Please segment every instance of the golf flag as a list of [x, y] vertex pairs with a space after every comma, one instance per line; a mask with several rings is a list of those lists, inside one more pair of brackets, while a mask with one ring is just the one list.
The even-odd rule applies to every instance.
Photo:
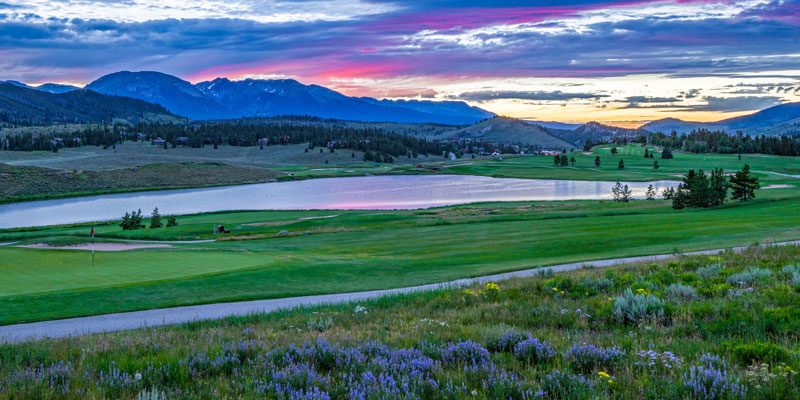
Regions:
[[94, 265], [95, 258], [94, 251], [94, 227], [92, 226], [90, 234], [92, 240], [91, 243], [91, 249], [92, 261], [92, 265]]

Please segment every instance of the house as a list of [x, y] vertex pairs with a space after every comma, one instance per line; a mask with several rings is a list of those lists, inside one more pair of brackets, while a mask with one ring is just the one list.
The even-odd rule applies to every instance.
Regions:
[[176, 140], [176, 144], [184, 144], [184, 145], [188, 143], [188, 137], [178, 137]]
[[151, 144], [154, 145], [163, 145], [165, 144], [165, 140], [160, 138], [153, 138], [155, 139], [151, 139]]
[[261, 138], [257, 140], [257, 145], [262, 146], [268, 146], [269, 140], [268, 138]]

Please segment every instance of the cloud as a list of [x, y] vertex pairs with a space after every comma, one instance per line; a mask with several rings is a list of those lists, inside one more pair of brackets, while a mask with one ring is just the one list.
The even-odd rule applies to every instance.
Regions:
[[661, 97], [639, 96], [629, 96], [624, 100], [630, 103], [665, 103], [676, 102], [680, 100], [673, 97]]
[[454, 97], [465, 101], [486, 102], [502, 99], [528, 100], [545, 101], [563, 101], [593, 99], [607, 97], [607, 95], [595, 93], [571, 93], [559, 91], [476, 91], [474, 92], [466, 92]]
[[706, 104], [686, 107], [690, 111], [718, 111], [727, 112], [744, 111], [759, 110], [774, 106], [782, 103], [781, 98], [772, 96], [755, 96], [729, 97], [725, 98], [721, 97], [708, 96], [704, 98]]

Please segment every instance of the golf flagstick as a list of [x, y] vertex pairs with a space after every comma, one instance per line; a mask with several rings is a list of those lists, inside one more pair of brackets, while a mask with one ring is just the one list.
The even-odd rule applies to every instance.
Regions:
[[92, 261], [92, 265], [93, 267], [95, 263], [94, 246], [94, 227], [92, 226], [90, 235], [91, 237], [91, 245]]

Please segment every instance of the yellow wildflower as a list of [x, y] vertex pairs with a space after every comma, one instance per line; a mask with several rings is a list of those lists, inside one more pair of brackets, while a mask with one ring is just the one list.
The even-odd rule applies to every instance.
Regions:
[[558, 288], [557, 287], [553, 287], [553, 291], [554, 291], [558, 292]]
[[609, 379], [608, 382], [609, 384], [613, 384], [613, 380], [611, 379]]
[[598, 375], [603, 378], [610, 378], [610, 375], [607, 373], [603, 371], [599, 371], [601, 372], [598, 372]]

